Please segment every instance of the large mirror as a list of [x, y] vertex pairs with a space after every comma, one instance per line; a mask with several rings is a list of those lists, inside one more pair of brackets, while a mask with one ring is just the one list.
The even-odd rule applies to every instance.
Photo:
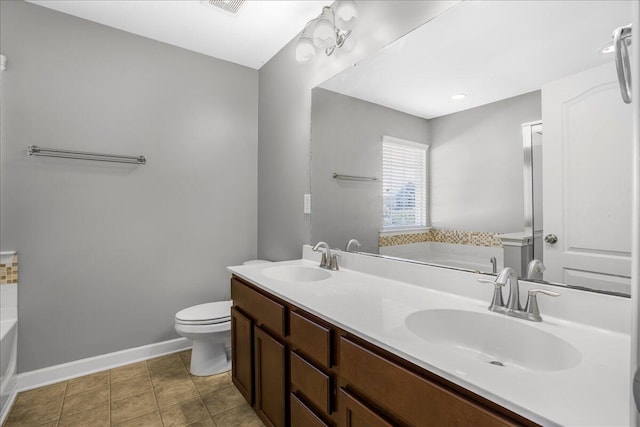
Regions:
[[610, 51], [612, 30], [631, 22], [631, 1], [465, 1], [366, 59], [316, 87], [312, 94], [311, 171], [312, 212], [311, 225], [312, 241], [327, 241], [331, 247], [343, 248], [350, 238], [359, 239], [361, 252], [489, 273], [510, 265], [523, 277], [584, 288], [628, 295], [630, 291], [632, 148], [632, 109], [621, 100], [613, 55]]

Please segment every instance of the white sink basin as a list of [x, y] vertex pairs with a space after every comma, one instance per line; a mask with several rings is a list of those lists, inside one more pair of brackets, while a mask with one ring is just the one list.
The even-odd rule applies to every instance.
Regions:
[[471, 358], [502, 368], [512, 366], [537, 371], [553, 371], [569, 369], [577, 365], [581, 361], [581, 356], [577, 349], [559, 337], [523, 323], [525, 321], [513, 319], [503, 315], [483, 314], [469, 311], [442, 309], [436, 309], [416, 312], [408, 316], [405, 322], [410, 331], [428, 343], [449, 347], [454, 351], [463, 353]]
[[313, 267], [289, 265], [285, 265], [283, 266], [278, 266], [265, 269], [262, 273], [266, 276], [273, 279], [290, 282], [311, 282], [324, 280], [330, 278], [331, 274], [327, 271], [317, 267]]

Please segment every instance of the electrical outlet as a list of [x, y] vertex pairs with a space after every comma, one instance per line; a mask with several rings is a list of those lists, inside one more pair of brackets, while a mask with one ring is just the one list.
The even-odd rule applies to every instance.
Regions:
[[310, 214], [311, 212], [311, 194], [304, 194], [304, 201], [303, 206], [304, 204], [303, 210], [304, 214]]

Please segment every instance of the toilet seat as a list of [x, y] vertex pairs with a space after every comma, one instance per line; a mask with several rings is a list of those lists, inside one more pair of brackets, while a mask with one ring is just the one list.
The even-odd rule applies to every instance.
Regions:
[[182, 325], [210, 325], [221, 324], [230, 322], [230, 312], [232, 301], [221, 301], [197, 305], [179, 311], [175, 316], [175, 323]]
[[232, 301], [219, 301], [192, 306], [176, 313], [174, 327], [176, 332], [183, 337], [193, 341], [190, 365], [189, 369], [192, 375], [199, 376], [207, 376], [221, 373], [231, 369], [230, 347], [231, 335], [231, 311]]

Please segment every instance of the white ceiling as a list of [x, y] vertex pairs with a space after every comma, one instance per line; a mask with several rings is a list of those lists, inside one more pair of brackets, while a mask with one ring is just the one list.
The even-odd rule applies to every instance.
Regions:
[[300, 32], [308, 21], [320, 14], [323, 6], [331, 4], [330, 0], [321, 1], [311, 0], [246, 0], [236, 15], [210, 5], [206, 0], [26, 0], [32, 3], [152, 39], [253, 68], [258, 69]]
[[[613, 60], [613, 56], [600, 54], [600, 49], [610, 42], [613, 29], [631, 22], [632, 1], [570, 1], [465, 1], [387, 47], [376, 55], [337, 75], [320, 86], [333, 91], [422, 117], [431, 118], [475, 107], [539, 89], [545, 83]], [[462, 92], [468, 95], [464, 100], [453, 101], [450, 96]]]

